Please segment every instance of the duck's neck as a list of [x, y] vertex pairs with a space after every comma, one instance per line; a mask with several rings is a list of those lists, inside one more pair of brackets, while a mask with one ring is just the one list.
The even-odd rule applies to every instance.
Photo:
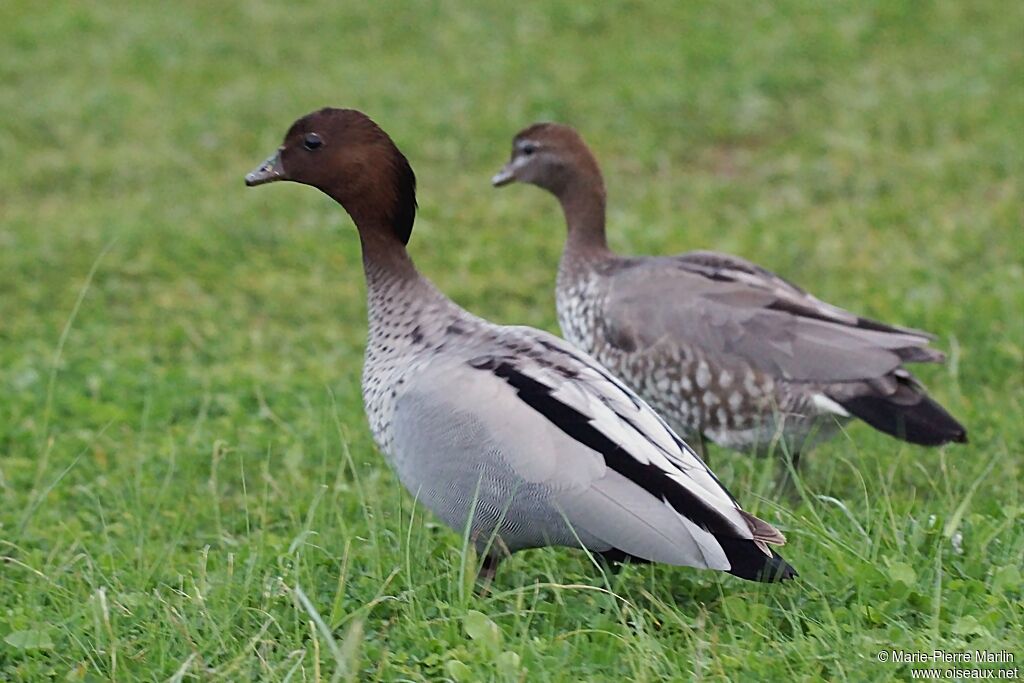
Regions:
[[372, 292], [381, 288], [389, 289], [398, 284], [414, 282], [422, 278], [409, 255], [404, 244], [394, 234], [390, 226], [382, 225], [368, 226], [366, 221], [358, 221], [357, 226], [361, 244], [364, 269], [368, 290]]
[[369, 350], [377, 345], [397, 328], [409, 324], [410, 320], [426, 315], [454, 310], [455, 305], [417, 270], [404, 245], [387, 225], [371, 228], [363, 221], [357, 223], [362, 249], [363, 264], [367, 287], [367, 310], [369, 326]]
[[605, 232], [605, 217], [606, 195], [603, 183], [600, 177], [577, 177], [558, 194], [566, 221], [568, 232], [563, 259], [563, 267], [581, 265], [596, 262], [612, 256], [607, 244]]

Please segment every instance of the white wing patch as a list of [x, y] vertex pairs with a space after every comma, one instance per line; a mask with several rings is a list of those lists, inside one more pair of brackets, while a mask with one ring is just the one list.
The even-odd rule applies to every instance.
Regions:
[[702, 554], [706, 565], [710, 568], [726, 571], [731, 568], [731, 564], [714, 535], [697, 525], [673, 508], [668, 501], [663, 501], [664, 505], [671, 509], [682, 522], [698, 546]]
[[821, 412], [836, 415], [842, 417], [850, 417], [850, 413], [838, 403], [824, 394], [817, 393], [812, 396], [813, 405]]
[[[739, 537], [752, 537], [748, 526], [739, 511], [739, 506], [692, 449], [676, 436], [656, 412], [602, 367], [560, 339], [539, 336], [534, 330], [529, 330], [530, 336], [561, 356], [553, 359], [565, 363], [548, 365], [529, 361], [521, 356], [514, 360], [517, 371], [549, 388], [552, 397], [587, 417], [592, 426], [642, 464], [656, 466], [672, 481], [698, 497], [730, 523]], [[571, 375], [558, 371], [559, 366]]]

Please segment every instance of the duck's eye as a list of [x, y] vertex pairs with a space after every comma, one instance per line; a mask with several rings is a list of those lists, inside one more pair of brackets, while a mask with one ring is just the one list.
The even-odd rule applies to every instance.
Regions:
[[521, 153], [525, 156], [530, 156], [534, 154], [537, 150], [537, 145], [531, 142], [523, 143], [520, 149]]
[[323, 141], [317, 133], [307, 133], [304, 137], [303, 145], [306, 149], [311, 151], [319, 148], [323, 145]]

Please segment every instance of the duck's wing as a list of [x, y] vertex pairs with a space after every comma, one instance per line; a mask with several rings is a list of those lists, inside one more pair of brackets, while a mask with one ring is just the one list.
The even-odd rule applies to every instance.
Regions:
[[[784, 544], [784, 536], [770, 525], [746, 513], [697, 456], [645, 403], [592, 359], [556, 337], [528, 328], [499, 328], [499, 337], [468, 354], [450, 358], [419, 371], [396, 399], [394, 448], [398, 457], [429, 457], [438, 452], [463, 460], [467, 468], [479, 467], [481, 458], [496, 458], [526, 484], [539, 485], [549, 503], [556, 507], [580, 536], [595, 539], [612, 549], [646, 560], [728, 571], [744, 578], [784, 579], [795, 572], [765, 544]], [[458, 436], [469, 433], [476, 435], [471, 441]], [[458, 494], [471, 500], [473, 491]]]
[[825, 303], [773, 273], [741, 259], [712, 252], [694, 252], [676, 257], [625, 259], [609, 274], [604, 323], [607, 342], [629, 351], [657, 347], [664, 353], [678, 358], [677, 346], [699, 347], [708, 359], [736, 359], [778, 379], [820, 383], [862, 381], [883, 377], [905, 362], [942, 362], [944, 355], [928, 346], [931, 336], [922, 331], [878, 323]]
[[787, 306], [808, 316], [839, 323], [856, 328], [911, 335], [926, 340], [935, 339], [931, 333], [913, 328], [884, 323], [857, 315], [851, 312], [818, 299], [797, 285], [766, 269], [742, 258], [717, 252], [699, 250], [679, 255], [671, 259], [687, 269], [713, 279], [743, 283], [755, 288], [770, 291]]

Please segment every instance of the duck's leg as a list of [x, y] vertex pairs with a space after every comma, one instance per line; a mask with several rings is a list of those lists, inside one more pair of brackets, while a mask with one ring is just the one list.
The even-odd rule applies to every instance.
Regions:
[[477, 575], [477, 580], [488, 586], [496, 576], [497, 568], [502, 558], [496, 554], [488, 553], [484, 555], [483, 560]]
[[695, 450], [703, 462], [710, 467], [709, 459], [708, 442], [702, 431], [697, 431], [696, 438], [694, 441], [695, 445]]
[[632, 564], [650, 564], [648, 560], [636, 557], [616, 548], [608, 550], [593, 553], [597, 560], [608, 573], [615, 575], [622, 571], [623, 565]]
[[499, 563], [505, 558], [511, 556], [511, 552], [507, 545], [501, 537], [496, 535], [486, 544], [477, 543], [478, 554], [483, 557], [480, 568], [477, 575], [477, 580], [483, 582], [486, 588], [495, 577]]
[[801, 458], [801, 450], [795, 450], [790, 455], [788, 464], [784, 459], [780, 461], [782, 469], [777, 490], [780, 496], [785, 495], [795, 497], [797, 490], [795, 479], [797, 475], [798, 477]]

